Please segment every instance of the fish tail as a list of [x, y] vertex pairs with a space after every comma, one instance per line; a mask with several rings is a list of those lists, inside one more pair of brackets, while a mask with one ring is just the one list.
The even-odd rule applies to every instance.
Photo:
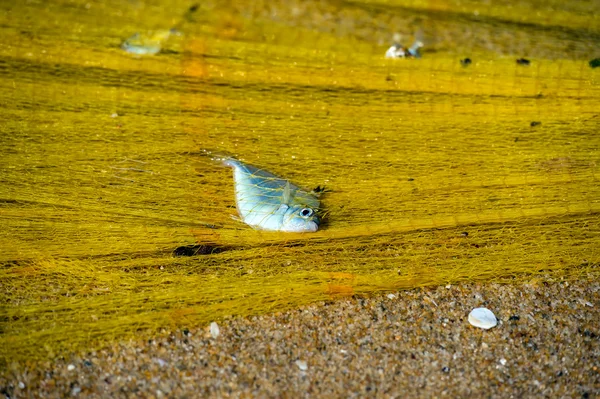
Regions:
[[225, 166], [234, 167], [238, 166], [239, 162], [231, 156], [226, 155], [222, 153], [210, 151], [210, 150], [203, 149], [201, 152], [203, 155], [209, 157], [213, 161], [217, 162]]
[[237, 160], [230, 158], [221, 158], [219, 159], [214, 159], [217, 161], [226, 166], [228, 166], [234, 168], [238, 167], [239, 166], [239, 162]]

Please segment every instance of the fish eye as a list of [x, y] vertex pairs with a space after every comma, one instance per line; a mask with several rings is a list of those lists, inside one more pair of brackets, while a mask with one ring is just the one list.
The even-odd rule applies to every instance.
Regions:
[[300, 215], [303, 217], [309, 217], [313, 214], [313, 210], [309, 208], [304, 208], [300, 211]]

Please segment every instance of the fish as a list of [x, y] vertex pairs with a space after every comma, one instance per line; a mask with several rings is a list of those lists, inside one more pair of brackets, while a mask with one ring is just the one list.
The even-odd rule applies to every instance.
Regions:
[[319, 229], [320, 221], [318, 214], [320, 201], [315, 194], [301, 189], [287, 180], [276, 176], [266, 171], [244, 163], [231, 157], [214, 158], [233, 169], [236, 205], [240, 217], [242, 221], [255, 229], [270, 231], [293, 232], [315, 232]]

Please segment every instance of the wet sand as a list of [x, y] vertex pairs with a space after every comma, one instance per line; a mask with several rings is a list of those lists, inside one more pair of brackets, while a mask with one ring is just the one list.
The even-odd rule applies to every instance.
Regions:
[[[170, 397], [175, 398], [216, 397], [505, 397], [591, 398], [600, 395], [600, 283], [579, 281], [515, 285], [488, 284], [451, 286], [404, 291], [367, 298], [357, 297], [313, 305], [284, 313], [250, 318], [237, 318], [219, 323], [219, 334], [214, 339], [210, 329], [165, 331], [152, 339], [119, 344], [53, 362], [12, 365], [2, 373], [0, 388], [6, 397]], [[471, 326], [466, 319], [470, 310], [481, 305], [491, 309], [500, 321], [495, 328], [484, 330]]]

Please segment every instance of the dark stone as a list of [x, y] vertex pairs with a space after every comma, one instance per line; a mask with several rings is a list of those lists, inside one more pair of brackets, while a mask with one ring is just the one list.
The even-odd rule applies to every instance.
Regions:
[[516, 60], [516, 62], [518, 65], [522, 65], [526, 66], [531, 64], [530, 60], [524, 58], [520, 58]]
[[583, 330], [583, 331], [579, 328], [578, 327], [578, 332], [583, 335], [583, 336], [588, 337], [593, 339], [597, 337], [597, 334], [587, 329]]
[[595, 68], [600, 67], [600, 58], [596, 58], [589, 61], [589, 64], [591, 68]]
[[448, 369], [450, 368], [446, 366], [442, 368], [442, 372], [447, 373], [448, 373], [450, 369]]
[[217, 254], [225, 251], [225, 248], [212, 246], [213, 245], [203, 245], [199, 244], [197, 245], [191, 245], [181, 246], [177, 248], [173, 252], [173, 256], [176, 257], [192, 256], [201, 255]]
[[530, 124], [531, 127], [534, 127], [542, 124], [542, 122], [538, 121], [532, 121]]
[[511, 315], [513, 316], [510, 316], [508, 320], [511, 321], [515, 321], [520, 320], [520, 316], [516, 315]]
[[470, 65], [472, 62], [473, 61], [469, 58], [465, 58], [461, 60], [460, 61], [461, 65], [466, 66]]

